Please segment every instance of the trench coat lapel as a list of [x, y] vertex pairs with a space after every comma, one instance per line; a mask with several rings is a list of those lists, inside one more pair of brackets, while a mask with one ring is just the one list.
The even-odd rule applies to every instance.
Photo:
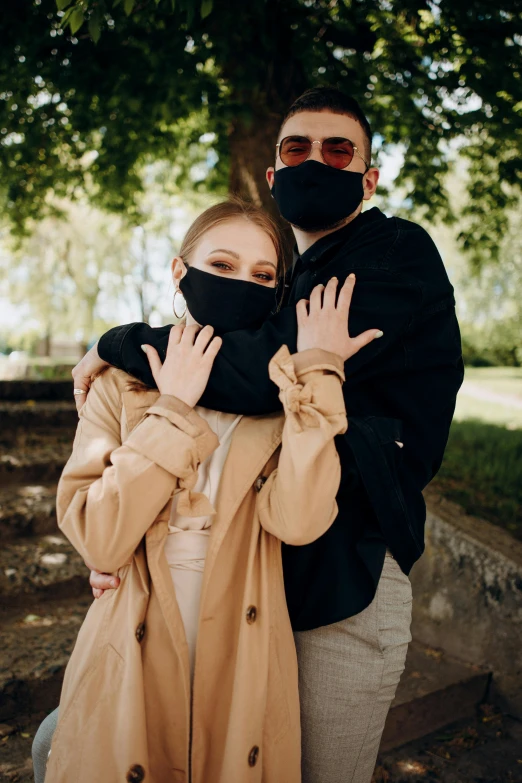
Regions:
[[284, 420], [283, 414], [273, 414], [268, 416], [244, 417], [240, 422], [234, 432], [221, 478], [216, 504], [216, 514], [212, 523], [211, 535], [205, 568], [204, 584], [208, 580], [218, 552], [233, 518], [242, 501], [281, 442]]

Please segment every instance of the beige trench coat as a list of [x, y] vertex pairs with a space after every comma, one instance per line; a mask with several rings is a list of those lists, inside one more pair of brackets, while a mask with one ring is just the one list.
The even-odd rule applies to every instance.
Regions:
[[270, 365], [271, 378], [279, 385], [286, 416], [244, 417], [235, 431], [221, 480], [204, 573], [191, 707], [189, 660], [184, 629], [164, 551], [172, 498], [178, 492], [182, 512], [204, 513], [207, 498], [193, 494], [199, 464], [217, 447], [217, 437], [197, 413], [176, 398], [154, 392], [128, 391], [131, 376], [111, 368], [95, 381], [82, 411], [72, 453], [60, 480], [57, 501], [59, 526], [85, 560], [101, 572], [118, 572], [122, 585], [93, 603], [82, 626], [65, 675], [58, 723], [47, 768], [47, 783], [240, 783], [298, 783], [300, 779], [300, 729], [296, 654], [286, 605], [281, 560], [281, 540], [293, 545], [307, 544], [323, 534], [335, 519], [340, 467], [333, 438], [348, 427], [341, 387], [343, 368], [340, 358], [316, 349], [292, 356], [282, 347]]

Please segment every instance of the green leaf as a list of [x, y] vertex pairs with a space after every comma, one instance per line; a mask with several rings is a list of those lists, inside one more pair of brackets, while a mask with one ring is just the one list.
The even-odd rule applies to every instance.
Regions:
[[213, 0], [202, 0], [201, 7], [201, 18], [204, 19], [211, 13], [213, 6]]
[[66, 27], [70, 17], [75, 10], [74, 6], [66, 10], [63, 17], [62, 17], [60, 25], [63, 29]]
[[99, 12], [94, 12], [91, 16], [88, 23], [89, 32], [93, 41], [97, 43], [100, 37], [101, 33], [101, 18]]
[[56, 4], [59, 11], [63, 10], [69, 6], [72, 0], [56, 0]]
[[131, 14], [135, 5], [135, 0], [124, 0], [124, 10], [127, 16]]
[[85, 17], [83, 12], [80, 8], [76, 7], [71, 14], [69, 21], [70, 30], [73, 35], [78, 31], [85, 21]]

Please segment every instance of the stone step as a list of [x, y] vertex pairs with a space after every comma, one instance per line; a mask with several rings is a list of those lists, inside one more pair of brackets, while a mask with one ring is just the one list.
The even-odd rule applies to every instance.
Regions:
[[50, 712], [58, 705], [63, 674], [82, 622], [93, 599], [86, 581], [86, 592], [79, 598], [57, 602], [33, 602], [30, 607], [4, 613], [0, 618], [0, 645], [3, 653], [0, 659], [0, 722], [13, 719], [22, 714], [32, 714]]
[[20, 401], [21, 400], [61, 400], [70, 401], [72, 394], [73, 384], [72, 380], [60, 381], [44, 380], [40, 381], [22, 380], [0, 380], [0, 400]]
[[420, 738], [454, 722], [474, 715], [477, 707], [486, 697], [491, 674], [478, 667], [459, 661], [440, 650], [430, 648], [414, 640], [409, 647], [405, 670], [389, 713], [380, 748], [385, 751]]
[[73, 435], [77, 426], [78, 418], [77, 410], [73, 401], [62, 402], [58, 401], [35, 401], [30, 400], [22, 402], [12, 402], [0, 401], [0, 442], [5, 445], [23, 441], [26, 439], [30, 440], [32, 436], [52, 433], [53, 430], [64, 430]]
[[57, 482], [72, 449], [72, 438], [65, 434], [63, 438], [57, 437], [43, 438], [32, 444], [3, 449], [0, 452], [0, 487], [40, 484], [53, 482]]
[[55, 502], [56, 504], [56, 483], [42, 485], [38, 484], [20, 485], [5, 487], [0, 487], [0, 536], [3, 541], [15, 537], [47, 534], [56, 532], [57, 527]]
[[0, 599], [4, 605], [13, 606], [20, 604], [28, 605], [26, 597], [38, 595], [48, 598], [73, 597], [79, 595], [88, 588], [88, 571], [82, 559], [63, 535], [57, 531], [54, 534], [6, 541], [0, 550]]

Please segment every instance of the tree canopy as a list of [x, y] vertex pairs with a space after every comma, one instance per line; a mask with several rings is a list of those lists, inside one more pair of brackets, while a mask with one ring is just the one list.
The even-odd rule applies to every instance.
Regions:
[[5, 212], [18, 229], [52, 209], [52, 197], [73, 196], [80, 188], [105, 207], [132, 215], [145, 163], [159, 159], [172, 161], [175, 182], [191, 182], [193, 187], [236, 191], [272, 208], [263, 173], [273, 161], [276, 136], [286, 108], [307, 87], [328, 83], [358, 98], [368, 115], [382, 150], [399, 143], [404, 148], [404, 163], [398, 181], [413, 204], [434, 216], [452, 217], [444, 187], [453, 148], [469, 160], [469, 190], [462, 216], [462, 243], [479, 260], [494, 256], [506, 224], [505, 212], [518, 200], [522, 178], [522, 13], [520, 0], [318, 0], [229, 0], [225, 3], [198, 0], [25, 0], [5, 6], [0, 23], [0, 164]]

